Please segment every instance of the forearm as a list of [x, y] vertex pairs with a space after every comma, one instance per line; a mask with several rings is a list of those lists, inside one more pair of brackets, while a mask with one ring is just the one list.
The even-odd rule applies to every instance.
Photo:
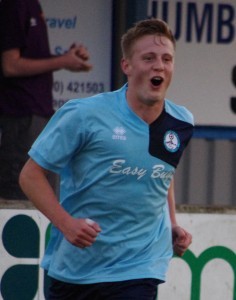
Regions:
[[73, 46], [69, 51], [62, 55], [58, 56], [52, 56], [48, 58], [33, 59], [29, 58], [22, 57], [19, 49], [13, 49], [3, 52], [1, 58], [2, 67], [3, 73], [5, 77], [17, 77], [32, 76], [44, 73], [51, 72], [58, 70], [64, 69], [75, 72], [88, 71], [92, 69], [92, 65], [87, 62], [89, 57], [84, 47], [80, 46]]
[[7, 77], [21, 77], [32, 76], [44, 73], [51, 72], [61, 69], [63, 69], [65, 66], [64, 56], [54, 56], [56, 57], [52, 57], [45, 59], [36, 59], [20, 58], [11, 63], [5, 61], [5, 65], [4, 62], [4, 58], [3, 61], [3, 65], [4, 75]]
[[172, 179], [169, 189], [168, 194], [168, 200], [170, 217], [172, 228], [173, 249], [175, 254], [182, 256], [185, 252], [191, 243], [192, 241], [192, 235], [180, 226], [178, 224], [176, 218], [176, 205], [175, 201], [174, 184], [174, 179]]
[[42, 168], [38, 165], [30, 158], [25, 165], [21, 172], [19, 181], [21, 187], [24, 192], [28, 197], [34, 204], [38, 210], [42, 212], [63, 234], [68, 241], [72, 244], [78, 247], [84, 248], [92, 245], [95, 241], [97, 236], [101, 230], [100, 225], [90, 219], [90, 223], [85, 219], [80, 219], [74, 218], [68, 214], [60, 204], [56, 196], [47, 179], [47, 174], [46, 170]]
[[175, 201], [174, 184], [174, 179], [172, 179], [168, 192], [168, 200], [169, 210], [170, 218], [172, 226], [173, 228], [173, 226], [177, 226], [176, 213], [176, 205]]
[[26, 164], [22, 170], [20, 175], [19, 182], [22, 189], [30, 201], [34, 204], [36, 208], [44, 214], [58, 229], [62, 230], [63, 224], [67, 222], [69, 218], [71, 218], [69, 214], [62, 208], [54, 192], [47, 179], [47, 175], [46, 171], [41, 168], [30, 159]]

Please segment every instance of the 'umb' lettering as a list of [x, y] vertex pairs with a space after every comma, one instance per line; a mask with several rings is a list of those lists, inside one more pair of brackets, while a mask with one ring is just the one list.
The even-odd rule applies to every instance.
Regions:
[[149, 17], [158, 17], [164, 20], [172, 26], [176, 40], [184, 38], [186, 42], [191, 42], [195, 40], [200, 43], [201, 42], [213, 43], [214, 42], [221, 44], [227, 44], [233, 42], [235, 38], [235, 12], [236, 8], [232, 5], [228, 4], [217, 4], [213, 2], [204, 4], [196, 2], [189, 2], [185, 3], [178, 1], [163, 1], [153, 0], [149, 2], [148, 13]]

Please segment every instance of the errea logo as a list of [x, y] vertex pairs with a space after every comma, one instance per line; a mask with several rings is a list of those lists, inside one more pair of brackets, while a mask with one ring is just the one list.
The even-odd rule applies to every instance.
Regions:
[[127, 139], [126, 134], [125, 136], [126, 130], [122, 127], [115, 127], [113, 130], [114, 135], [113, 133], [112, 138], [112, 139], [117, 140], [125, 140]]

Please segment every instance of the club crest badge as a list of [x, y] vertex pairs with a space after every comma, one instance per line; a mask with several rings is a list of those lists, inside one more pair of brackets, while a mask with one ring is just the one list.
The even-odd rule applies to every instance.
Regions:
[[167, 151], [168, 150], [170, 152], [174, 152], [178, 151], [178, 150], [180, 146], [180, 141], [178, 136], [176, 132], [172, 131], [167, 131], [164, 136], [164, 145]]

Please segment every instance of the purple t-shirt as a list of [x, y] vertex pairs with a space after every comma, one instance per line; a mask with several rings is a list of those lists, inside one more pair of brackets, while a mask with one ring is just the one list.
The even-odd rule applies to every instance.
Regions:
[[[38, 0], [2, 0], [0, 3], [0, 53], [9, 49], [19, 48], [22, 57], [36, 59], [43, 58], [47, 58], [51, 56], [50, 51], [46, 24], [41, 7]], [[14, 77], [8, 78], [4, 77], [0, 68], [0, 115], [23, 116], [28, 116], [34, 114], [47, 117], [54, 113], [52, 106], [52, 72], [50, 72], [38, 75], [25, 77]]]

